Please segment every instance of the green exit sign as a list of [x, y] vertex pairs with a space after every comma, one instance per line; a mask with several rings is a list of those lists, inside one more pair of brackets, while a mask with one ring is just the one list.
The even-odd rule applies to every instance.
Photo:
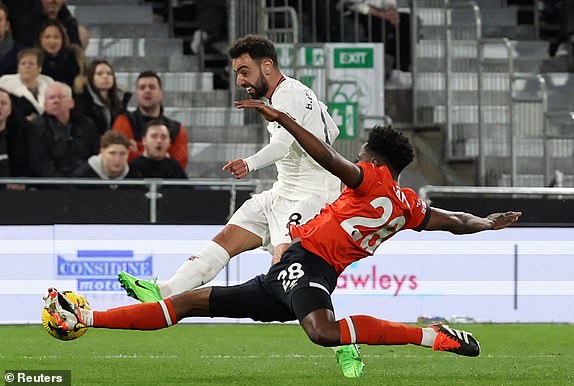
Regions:
[[371, 48], [334, 48], [334, 68], [373, 68], [374, 64], [374, 50]]

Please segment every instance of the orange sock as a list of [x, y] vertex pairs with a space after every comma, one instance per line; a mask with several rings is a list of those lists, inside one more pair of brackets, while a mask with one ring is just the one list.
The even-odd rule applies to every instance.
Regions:
[[150, 330], [165, 328], [177, 323], [176, 314], [170, 299], [166, 299], [159, 302], [153, 303], [144, 303], [128, 306], [120, 307], [100, 312], [94, 310], [93, 317], [93, 327], [117, 329]]
[[420, 345], [422, 340], [422, 329], [418, 327], [387, 321], [364, 315], [355, 315], [338, 321], [341, 333], [341, 344], [344, 345], [355, 343], [361, 343], [373, 345], [394, 345], [413, 344]]

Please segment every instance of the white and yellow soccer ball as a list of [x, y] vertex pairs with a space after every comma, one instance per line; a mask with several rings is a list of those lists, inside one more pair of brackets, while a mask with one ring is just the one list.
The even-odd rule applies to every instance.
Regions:
[[[49, 311], [45, 306], [42, 310], [42, 326], [50, 335], [57, 339], [67, 341], [76, 339], [84, 335], [87, 331], [87, 327], [79, 325], [71, 329], [67, 329], [59, 325], [57, 319]], [[67, 298], [74, 305], [82, 309], [91, 310], [88, 301], [83, 296], [71, 291], [64, 291], [60, 293]]]

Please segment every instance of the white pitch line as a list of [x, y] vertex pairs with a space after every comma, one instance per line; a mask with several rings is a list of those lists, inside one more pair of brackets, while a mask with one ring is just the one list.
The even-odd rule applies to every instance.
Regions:
[[[199, 359], [216, 360], [224, 359], [239, 360], [266, 359], [322, 359], [324, 358], [329, 359], [334, 357], [334, 355], [318, 354], [301, 354], [294, 353], [279, 355], [280, 354], [258, 355], [201, 355]], [[183, 356], [173, 355], [149, 355], [127, 354], [110, 354], [108, 355], [95, 355], [89, 357], [95, 359], [181, 359]], [[561, 357], [557, 354], [519, 355], [508, 355], [482, 354], [479, 358], [488, 359], [529, 359], [552, 358]], [[422, 355], [387, 353], [389, 354], [376, 354], [360, 355], [364, 359], [410, 359], [426, 357], [426, 355]], [[35, 356], [25, 355], [21, 356], [5, 355], [0, 354], [0, 359], [22, 359], [31, 360], [62, 359], [64, 356], [54, 355], [41, 355]]]

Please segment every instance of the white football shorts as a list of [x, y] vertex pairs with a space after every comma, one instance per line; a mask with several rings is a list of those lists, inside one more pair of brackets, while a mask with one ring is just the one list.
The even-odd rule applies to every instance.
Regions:
[[228, 223], [241, 227], [261, 237], [262, 241], [262, 247], [273, 254], [274, 248], [280, 244], [285, 243], [290, 243], [291, 239], [288, 229], [290, 224], [303, 224], [318, 214], [322, 208], [326, 205], [325, 199], [314, 196], [308, 200], [302, 201], [290, 200], [274, 194], [270, 189], [261, 193], [255, 194], [248, 200], [233, 214]]

